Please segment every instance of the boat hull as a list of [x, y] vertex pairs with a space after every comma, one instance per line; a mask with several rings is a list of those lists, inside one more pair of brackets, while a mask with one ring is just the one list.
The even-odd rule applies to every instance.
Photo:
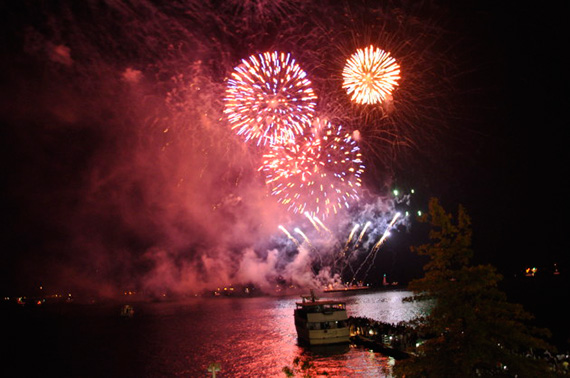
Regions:
[[297, 304], [298, 308], [294, 311], [295, 322], [295, 326], [299, 340], [303, 343], [311, 345], [350, 343], [350, 332], [345, 304], [337, 301], [322, 301], [320, 302], [305, 302]]
[[302, 328], [297, 328], [297, 332], [299, 341], [304, 344], [311, 345], [319, 345], [336, 344], [349, 343], [350, 341], [349, 328], [342, 328], [323, 330], [310, 330]]

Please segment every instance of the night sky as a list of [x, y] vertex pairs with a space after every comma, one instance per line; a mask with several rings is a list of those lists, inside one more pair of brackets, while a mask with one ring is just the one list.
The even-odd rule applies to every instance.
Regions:
[[[386, 31], [385, 41], [412, 70], [394, 95], [394, 114], [387, 125], [393, 140], [385, 142], [365, 140], [365, 147], [383, 157], [372, 163], [366, 181], [373, 194], [394, 186], [415, 190], [413, 205], [426, 210], [428, 198], [436, 196], [450, 213], [461, 203], [473, 220], [475, 261], [494, 264], [507, 277], [531, 265], [548, 271], [556, 262], [563, 273], [570, 267], [565, 238], [565, 146], [563, 108], [568, 99], [565, 51], [568, 39], [564, 19], [569, 7], [562, 1], [530, 6], [508, 1], [422, 2], [422, 6], [399, 2], [380, 7], [375, 1], [355, 2], [343, 12], [337, 2], [315, 1], [303, 18], [291, 9], [302, 8], [303, 1], [284, 1], [260, 8], [239, 7], [232, 2], [210, 6], [191, 1], [162, 6], [144, 1], [137, 9], [117, 0], [81, 6], [71, 1], [52, 4], [13, 0], [0, 6], [2, 29], [1, 94], [2, 244], [0, 256], [0, 293], [16, 294], [41, 284], [71, 290], [97, 286], [100, 294], [125, 286], [170, 288], [214, 285], [213, 272], [222, 280], [249, 279], [248, 268], [271, 277], [271, 252], [258, 252], [274, 241], [279, 210], [260, 188], [253, 157], [243, 145], [230, 138], [220, 119], [218, 93], [231, 66], [252, 52], [269, 48], [292, 49], [323, 89], [335, 87], [331, 76], [358, 39], [375, 40], [377, 31]], [[400, 235], [377, 262], [402, 281], [421, 271], [407, 244], [420, 238], [411, 230]], [[376, 17], [388, 26], [364, 24]], [[329, 103], [343, 103], [330, 93]], [[353, 121], [363, 114], [350, 110]], [[348, 32], [352, 26], [362, 32]]]
[[[469, 20], [465, 23], [479, 43], [481, 56], [476, 52], [472, 55], [475, 69], [466, 84], [475, 90], [469, 100], [475, 122], [471, 128], [473, 145], [467, 158], [461, 150], [453, 152], [465, 158], [458, 171], [465, 170], [464, 175], [457, 172], [457, 195], [453, 199], [464, 204], [473, 218], [476, 253], [497, 265], [506, 273], [512, 273], [525, 266], [535, 265], [551, 269], [554, 262], [567, 267], [569, 261], [564, 241], [563, 220], [564, 187], [560, 175], [564, 170], [565, 153], [563, 131], [563, 104], [565, 96], [563, 89], [567, 76], [563, 69], [563, 61], [557, 53], [567, 38], [560, 15], [568, 8], [560, 2], [547, 3], [538, 7], [521, 7], [512, 2], [496, 7], [490, 3], [478, 8], [482, 3], [477, 2], [474, 11], [467, 8], [462, 12]], [[485, 15], [479, 20], [468, 16], [477, 13]], [[448, 191], [441, 198], [454, 197]]]

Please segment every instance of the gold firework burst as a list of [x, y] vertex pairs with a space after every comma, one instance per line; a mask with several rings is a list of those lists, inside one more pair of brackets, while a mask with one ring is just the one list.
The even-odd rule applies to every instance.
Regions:
[[384, 102], [398, 84], [400, 71], [400, 67], [390, 53], [371, 45], [363, 49], [359, 49], [348, 59], [343, 71], [343, 87], [351, 97], [351, 100], [360, 104], [374, 104]]

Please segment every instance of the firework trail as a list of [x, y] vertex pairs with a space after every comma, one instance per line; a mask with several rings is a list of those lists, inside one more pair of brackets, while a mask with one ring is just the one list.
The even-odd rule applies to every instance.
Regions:
[[321, 255], [318, 250], [313, 245], [308, 237], [300, 228], [297, 227], [293, 230], [300, 235], [308, 246], [310, 250], [314, 255], [318, 257], [320, 265], [321, 266], [323, 266], [323, 260]]
[[305, 233], [300, 229], [297, 227], [293, 230], [297, 233], [302, 236], [302, 237], [305, 241], [310, 246], [312, 247], [311, 243], [309, 239]]
[[379, 248], [390, 234], [390, 231], [393, 227], [398, 218], [402, 215], [398, 211], [394, 216], [386, 228], [382, 236], [379, 240], [373, 247], [370, 253], [366, 257], [354, 274], [351, 282], [354, 282], [358, 273], [359, 273], [363, 266], [365, 266], [370, 257], [372, 256], [371, 263], [367, 265], [369, 266], [365, 274], [365, 278], [374, 262], [377, 252]]
[[329, 235], [332, 235], [332, 231], [328, 228], [325, 225], [318, 217], [313, 217], [313, 218], [316, 222], [317, 223], [326, 231], [327, 231]]
[[360, 226], [359, 224], [355, 224], [352, 229], [349, 235], [345, 244], [345, 249], [348, 248], [349, 245], [352, 240], [353, 236]]
[[359, 227], [358, 224], [354, 226], [351, 232], [343, 250], [339, 256], [337, 263], [340, 262], [344, 264], [341, 270], [341, 275], [343, 275], [347, 266], [349, 268], [353, 275], [356, 275], [353, 268], [351, 262], [352, 253], [360, 247], [363, 238], [367, 230], [371, 224], [371, 221], [367, 221], [362, 229], [358, 238], [354, 245], [349, 249], [349, 245], [355, 232], [356, 232]]
[[313, 118], [316, 97], [306, 74], [295, 61], [289, 53], [277, 52], [266, 52], [242, 60], [241, 64], [236, 67], [228, 80], [224, 112], [227, 116], [232, 129], [239, 135], [243, 136], [246, 141], [257, 140], [257, 144], [264, 144], [295, 143], [295, 137], [302, 134]]
[[317, 223], [313, 217], [307, 212], [304, 213], [305, 216], [310, 222], [317, 231], [320, 231], [319, 227]]
[[315, 229], [317, 231], [322, 234], [322, 230], [326, 231], [327, 232], [329, 236], [334, 236], [333, 232], [317, 217], [312, 216], [309, 212], [305, 212], [304, 214], [307, 219], [308, 219]]
[[360, 244], [365, 233], [368, 228], [371, 224], [371, 221], [368, 221], [364, 226], [360, 234], [356, 244]]
[[350, 233], [341, 252], [335, 262], [334, 266], [336, 267], [336, 265], [340, 262], [345, 262], [345, 266], [341, 269], [341, 276], [344, 271], [345, 267], [348, 266], [351, 272], [354, 274], [354, 271], [350, 262], [348, 250], [353, 237], [360, 225], [359, 224], [355, 224]]
[[397, 212], [388, 226], [386, 230], [378, 242], [374, 245], [373, 250], [373, 251], [378, 250], [378, 248], [382, 245], [385, 240], [389, 235], [390, 228], [391, 229], [394, 225], [394, 224], [396, 221], [401, 215], [399, 212], [398, 213]]
[[280, 225], [278, 227], [290, 240], [294, 242], [298, 249], [300, 246], [300, 245], [298, 241], [290, 234], [284, 226]]

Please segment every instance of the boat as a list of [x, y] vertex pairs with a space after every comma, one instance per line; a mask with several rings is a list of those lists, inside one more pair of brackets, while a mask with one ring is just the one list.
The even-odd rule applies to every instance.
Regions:
[[295, 311], [294, 312], [295, 326], [300, 343], [311, 345], [339, 344], [350, 342], [348, 320], [346, 309], [346, 304], [344, 301], [331, 299], [325, 300], [319, 300], [315, 296], [312, 290], [311, 295], [302, 295], [302, 302], [297, 302]]
[[354, 291], [367, 290], [370, 288], [367, 286], [357, 285], [352, 285], [354, 286], [333, 287], [331, 287], [323, 289], [323, 292], [328, 293], [339, 292]]

